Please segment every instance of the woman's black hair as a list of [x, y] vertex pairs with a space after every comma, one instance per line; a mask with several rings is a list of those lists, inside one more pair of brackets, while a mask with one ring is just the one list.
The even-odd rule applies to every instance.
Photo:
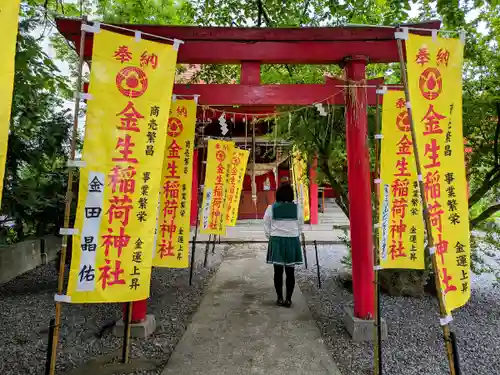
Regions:
[[288, 183], [286, 182], [281, 184], [277, 190], [276, 195], [276, 201], [279, 202], [293, 202], [294, 198], [294, 194], [292, 186]]

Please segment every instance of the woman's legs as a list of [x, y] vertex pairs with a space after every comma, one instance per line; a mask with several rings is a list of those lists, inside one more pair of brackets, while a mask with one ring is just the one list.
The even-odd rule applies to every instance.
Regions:
[[283, 298], [283, 276], [284, 266], [280, 265], [274, 264], [274, 283], [277, 295], [279, 301], [284, 299]]
[[286, 301], [291, 301], [291, 299], [294, 289], [295, 283], [295, 279], [294, 272], [295, 268], [292, 266], [287, 266], [286, 268], [285, 266], [286, 280]]

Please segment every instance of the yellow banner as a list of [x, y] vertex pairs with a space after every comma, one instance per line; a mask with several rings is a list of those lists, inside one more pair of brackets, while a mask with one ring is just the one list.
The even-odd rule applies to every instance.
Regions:
[[137, 41], [130, 37], [102, 30], [94, 35], [93, 53], [83, 153], [84, 167], [80, 169], [80, 184], [75, 228], [78, 232], [73, 237], [73, 253], [68, 291], [71, 302], [84, 303], [119, 302], [139, 300], [149, 297], [151, 269], [157, 214], [170, 104], [176, 65], [177, 53], [173, 46], [144, 40]]
[[190, 213], [191, 207], [192, 173], [194, 142], [197, 104], [196, 100], [177, 100], [171, 103], [170, 112], [170, 117], [168, 121], [167, 138], [164, 157], [157, 231], [156, 249], [153, 259], [153, 266], [175, 268], [185, 268], [189, 266]]
[[228, 205], [226, 212], [226, 226], [235, 226], [237, 221], [244, 178], [246, 171], [247, 164], [250, 152], [247, 150], [243, 150], [238, 148], [234, 148], [230, 173], [227, 203]]
[[379, 187], [380, 191], [379, 220], [380, 225], [379, 236], [380, 265], [384, 268], [425, 269], [424, 243], [424, 224], [422, 214], [422, 207], [419, 190], [413, 146], [404, 92], [398, 91], [388, 91], [384, 96], [384, 102], [382, 114], [381, 167]]
[[462, 85], [463, 43], [458, 39], [436, 38], [410, 35], [406, 45], [410, 98], [416, 130], [426, 196], [431, 223], [440, 278], [447, 311], [449, 312], [465, 304], [470, 297], [470, 249], [467, 192], [467, 185], [465, 172], [462, 124]]
[[292, 175], [294, 186], [295, 186], [296, 196], [298, 203], [302, 205], [304, 220], [305, 221], [311, 220], [310, 219], [309, 192], [307, 180], [307, 165], [305, 155], [296, 149], [292, 154]]
[[1, 204], [6, 161], [12, 101], [14, 79], [16, 44], [18, 28], [20, 1], [18, 0], [3, 1], [0, 5], [0, 23], [2, 26], [2, 50], [0, 62], [0, 70], [2, 77], [0, 84], [0, 97], [2, 101], [0, 105], [0, 204]]
[[209, 139], [208, 144], [208, 151], [206, 167], [206, 173], [204, 185], [203, 198], [201, 217], [200, 233], [205, 234], [224, 235], [226, 231], [226, 214], [228, 190], [232, 158], [234, 147], [234, 142]]

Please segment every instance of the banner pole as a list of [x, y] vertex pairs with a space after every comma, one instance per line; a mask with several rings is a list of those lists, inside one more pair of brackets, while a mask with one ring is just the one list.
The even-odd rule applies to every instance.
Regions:
[[[84, 56], [86, 33], [82, 26], [80, 38], [79, 60], [78, 67], [78, 71], [75, 94], [75, 99], [73, 125], [71, 143], [70, 156], [69, 161], [75, 160], [76, 150], [76, 144], [78, 129], [78, 123], [80, 107], [80, 93], [82, 90], [82, 72], [84, 61]], [[52, 343], [50, 359], [49, 375], [54, 375], [56, 366], [57, 350], [60, 332], [61, 312], [61, 301], [55, 301], [55, 314], [54, 327], [52, 331]], [[63, 234], [62, 240], [59, 265], [57, 295], [63, 295], [66, 256], [68, 241], [68, 236]], [[68, 228], [70, 223], [70, 218], [71, 206], [73, 195], [73, 186], [74, 172], [71, 166], [68, 173], [67, 188], [63, 228]], [[83, 27], [87, 22], [87, 18], [83, 16], [81, 24]]]
[[124, 364], [128, 363], [129, 359], [130, 347], [131, 322], [133, 305], [133, 302], [127, 302], [125, 318], [124, 325], [124, 336], [122, 352], [122, 363]]
[[[375, 267], [374, 274], [374, 320], [375, 324], [374, 329], [374, 375], [382, 375], [382, 353], [380, 299], [380, 292], [379, 269], [377, 266], [380, 266], [378, 229], [373, 231], [374, 239], [374, 263]], [[375, 137], [375, 174], [376, 178], [380, 179], [380, 158], [381, 140]], [[375, 134], [381, 134], [380, 108], [380, 96], [378, 92], [379, 88], [377, 88], [376, 99], [376, 114], [375, 121], [376, 127]], [[373, 221], [379, 224], [380, 190], [380, 186], [376, 184], [375, 193], [375, 217]]]
[[306, 250], [306, 242], [304, 233], [302, 231], [301, 235], [302, 245], [304, 260], [305, 269], [308, 269], [307, 253]]
[[[432, 232], [432, 228], [428, 211], [428, 207], [425, 195], [425, 189], [423, 179], [419, 177], [419, 187], [423, 210], [423, 215], [426, 231], [428, 248], [431, 249], [435, 246]], [[458, 375], [455, 369], [455, 361], [449, 323], [441, 324], [450, 370], [450, 375]], [[440, 312], [441, 319], [446, 318], [447, 314], [443, 299], [444, 297], [440, 286], [439, 273], [437, 258], [438, 254], [435, 252], [431, 255], [434, 274], [435, 283]], [[407, 109], [410, 127], [416, 166], [418, 176], [422, 176], [422, 172], [419, 154], [417, 144], [416, 132], [413, 118], [411, 105], [407, 105]], [[404, 58], [402, 43], [401, 39], [397, 39], [397, 43], [401, 72], [401, 77], [405, 93], [406, 102], [410, 104], [410, 98], [406, 66]]]
[[200, 181], [203, 181], [198, 196], [198, 207], [196, 220], [195, 231], [193, 235], [193, 240], [191, 254], [190, 268], [189, 285], [192, 286], [193, 273], [195, 258], [196, 244], [200, 218], [201, 209], [203, 197], [204, 185], [204, 174], [206, 166], [206, 158], [208, 143], [206, 147], [205, 146], [204, 132], [205, 126], [205, 109], [203, 109], [202, 123], [201, 142], [201, 146], [203, 150], [202, 155], [201, 162], [202, 160], [200, 171]]
[[52, 348], [53, 333], [55, 325], [55, 320], [56, 319], [52, 318], [49, 323], [49, 334], [48, 339], [47, 354], [45, 370], [45, 375], [49, 375], [51, 370], [50, 369], [51, 358]]
[[450, 334], [453, 350], [453, 354], [454, 364], [457, 375], [461, 375], [462, 374], [460, 364], [460, 362], [458, 350], [458, 346], [456, 336], [454, 332], [450, 332]]
[[[213, 237], [212, 250], [212, 254], [215, 254], [215, 248], [217, 239], [217, 235], [214, 235]], [[220, 238], [220, 235], [219, 236]]]
[[196, 226], [195, 232], [193, 238], [191, 255], [190, 266], [189, 283], [190, 287], [192, 284], [193, 274], [193, 270], [195, 258], [195, 254], [197, 233], [197, 228]]
[[315, 239], [313, 242], [315, 250], [316, 264], [317, 272], [318, 284], [318, 288], [321, 289], [322, 287], [320, 271], [319, 258], [317, 246], [317, 242]]
[[[208, 267], [207, 266], [208, 260], [208, 256], [209, 248], [212, 240], [212, 236], [213, 235], [209, 234], [209, 238], [205, 248], [204, 261], [204, 268]], [[214, 236], [215, 238], [215, 235]]]

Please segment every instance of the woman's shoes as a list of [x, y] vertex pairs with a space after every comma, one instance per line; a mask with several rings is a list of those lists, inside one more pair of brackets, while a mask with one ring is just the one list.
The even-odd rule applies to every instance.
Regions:
[[286, 300], [285, 302], [282, 298], [278, 298], [276, 304], [277, 306], [290, 308], [292, 304], [291, 300]]

